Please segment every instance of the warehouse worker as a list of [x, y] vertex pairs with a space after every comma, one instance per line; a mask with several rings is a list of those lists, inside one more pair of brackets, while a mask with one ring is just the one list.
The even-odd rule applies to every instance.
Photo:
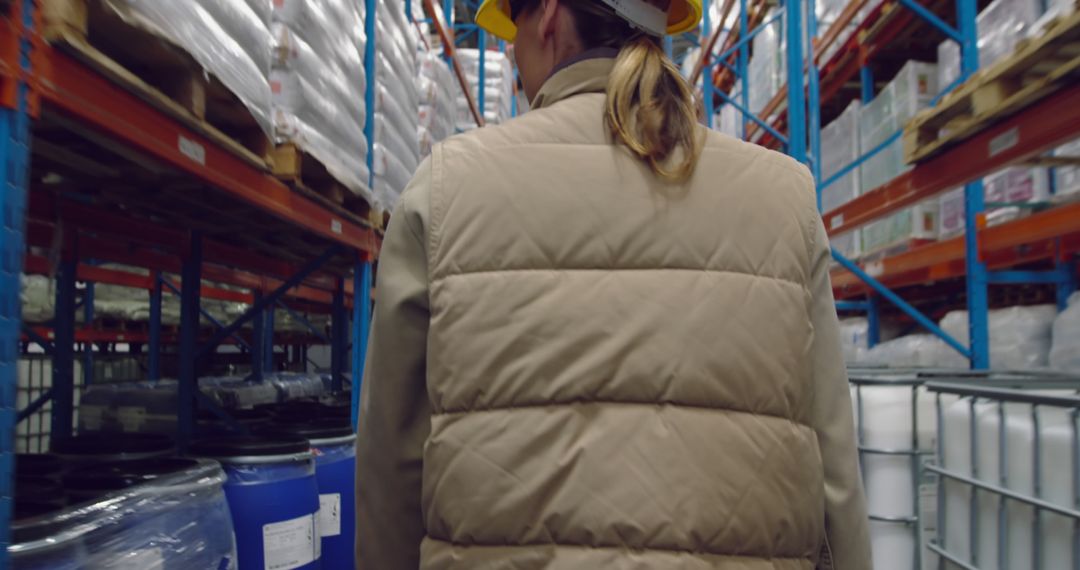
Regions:
[[479, 129], [436, 146], [395, 209], [382, 250], [358, 445], [358, 560], [362, 570], [581, 570], [626, 569], [867, 570], [870, 566], [866, 512], [858, 473], [851, 406], [829, 277], [830, 252], [808, 170], [788, 157], [698, 127], [691, 91], [658, 45], [662, 34], [693, 30], [702, 14], [699, 0], [487, 0], [476, 15], [478, 25], [513, 44], [532, 112], [505, 125]]

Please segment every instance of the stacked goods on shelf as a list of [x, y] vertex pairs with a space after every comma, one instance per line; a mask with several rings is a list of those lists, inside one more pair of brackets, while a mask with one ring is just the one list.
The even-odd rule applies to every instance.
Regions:
[[[1080, 193], [1080, 166], [1073, 165], [1069, 166], [1059, 166], [1054, 169], [1054, 188], [1055, 196], [1060, 197]], [[1076, 139], [1056, 149], [1053, 153], [1055, 157], [1075, 159], [1080, 156], [1080, 139]]]
[[[1040, 168], [1010, 167], [992, 174], [983, 179], [984, 193], [988, 226], [998, 225], [1030, 212], [1030, 208], [1047, 203], [1050, 198], [1050, 184], [1048, 171]], [[945, 238], [962, 234], [965, 228], [964, 188], [957, 188], [942, 194], [939, 199], [940, 208], [940, 237]]]
[[[859, 120], [859, 143], [863, 154], [883, 145], [894, 135], [920, 110], [928, 107], [937, 92], [935, 65], [910, 60], [889, 84], [869, 103], [862, 107]], [[937, 226], [938, 206], [935, 198], [922, 204], [896, 213], [867, 225], [862, 231], [862, 253], [868, 254], [899, 246], [911, 240], [932, 240], [937, 238]], [[904, 162], [902, 140], [898, 137], [882, 150], [864, 162], [860, 168], [860, 189], [863, 194], [880, 187], [910, 169]]]
[[[512, 103], [514, 96], [514, 77], [510, 61], [504, 53], [488, 50], [484, 54], [484, 107], [482, 111], [486, 123], [497, 124], [509, 120], [512, 115]], [[477, 49], [458, 49], [457, 56], [466, 76], [476, 104], [480, 104], [479, 92], [475, 86], [479, 86], [480, 54]], [[477, 127], [464, 94], [457, 97], [457, 128], [461, 131], [469, 130]]]
[[[107, 384], [96, 384], [84, 391], [79, 408], [78, 423], [79, 432], [137, 433], [171, 435], [177, 432], [177, 382], [173, 380], [162, 380], [154, 383], [146, 382]], [[320, 374], [265, 374], [263, 382], [246, 381], [240, 377], [203, 378], [199, 380], [200, 390], [213, 402], [232, 413], [257, 407], [305, 399], [319, 399], [328, 393], [327, 383]], [[239, 414], [237, 418], [242, 422], [251, 419]], [[201, 421], [215, 420], [207, 415]]]
[[389, 210], [395, 205], [419, 165], [420, 153], [417, 137], [419, 120], [417, 114], [420, 102], [415, 80], [418, 72], [417, 57], [417, 32], [409, 23], [401, 3], [391, 0], [379, 0], [377, 9], [376, 34], [375, 121], [373, 131], [374, 188], [376, 199], [384, 209]]
[[[735, 107], [729, 104], [725, 104], [714, 114], [713, 127], [720, 132], [734, 138], [742, 139], [742, 128], [743, 114]], [[733, 94], [732, 97], [739, 102], [738, 94]]]
[[[851, 103], [835, 120], [822, 129], [820, 146], [822, 155], [821, 174], [823, 181], [831, 179], [843, 169], [856, 162], [861, 155], [863, 147], [860, 141], [860, 127], [861, 105], [857, 100]], [[860, 181], [860, 169], [857, 167], [821, 190], [823, 211], [827, 212], [846, 204], [861, 194]]]
[[[758, 115], [786, 82], [786, 56], [783, 23], [783, 18], [779, 18], [762, 28], [752, 40], [752, 56], [749, 61], [747, 70], [750, 111]], [[766, 21], [771, 17], [766, 15]]]
[[[1035, 306], [1019, 306], [989, 311], [989, 327], [991, 368], [999, 370], [1025, 370], [1048, 367], [1049, 355], [1051, 347], [1051, 333], [1054, 320], [1057, 315], [1057, 307], [1050, 305], [1039, 305]], [[954, 311], [947, 314], [940, 322], [941, 328], [965, 345], [969, 335], [969, 319], [967, 311]], [[966, 362], [957, 355], [958, 362]]]
[[[1020, 40], [1029, 32], [1042, 13], [1041, 4], [1038, 0], [994, 0], [977, 17], [979, 68], [986, 68], [1002, 58], [1011, 54]], [[953, 40], [946, 40], [938, 46], [939, 85], [944, 90], [960, 77], [960, 45]]]
[[457, 93], [460, 89], [448, 66], [436, 52], [423, 50], [420, 55], [420, 70], [417, 80], [417, 89], [420, 94], [418, 137], [421, 155], [425, 157], [430, 154], [432, 146], [454, 134], [457, 111]]
[[[1018, 306], [989, 311], [989, 331], [991, 368], [998, 370], [1026, 370], [1044, 368], [1049, 365], [1051, 349], [1051, 331], [1057, 315], [1056, 307], [1048, 305], [1025, 307]], [[939, 338], [929, 334], [916, 334], [902, 337], [877, 345], [867, 353], [865, 363], [902, 367], [968, 368], [968, 361]], [[964, 311], [954, 311], [947, 314], [939, 323], [940, 327], [963, 345], [968, 345], [968, 313]]]
[[[150, 321], [150, 304], [148, 291], [119, 286], [96, 284], [94, 292], [94, 318], [128, 322], [144, 323]], [[55, 288], [54, 283], [49, 277], [34, 275], [23, 275], [23, 285], [21, 295], [24, 321], [31, 323], [44, 323], [54, 318]], [[220, 322], [231, 322], [243, 314], [248, 308], [246, 304], [202, 298], [200, 305], [205, 312]], [[166, 289], [162, 297], [162, 323], [166, 325], [178, 325], [180, 320], [180, 298]], [[124, 266], [125, 272], [147, 275], [148, 271]], [[84, 312], [78, 310], [75, 322], [82, 322]], [[114, 265], [104, 265], [103, 268], [119, 268]]]
[[[53, 0], [42, 3], [43, 33], [48, 40], [77, 55], [81, 62], [152, 106], [255, 168], [264, 168], [271, 153], [272, 109], [269, 76], [271, 63], [270, 36], [271, 8], [269, 2], [250, 0], [199, 0], [191, 2], [147, 2], [140, 0]], [[180, 150], [198, 162], [205, 160], [201, 147], [189, 145], [186, 139]]]
[[274, 108], [274, 125], [277, 143], [291, 143], [321, 163], [332, 176], [354, 194], [371, 201], [367, 163], [368, 143], [364, 134], [366, 116], [365, 101], [366, 77], [363, 62], [365, 39], [360, 4], [343, 0], [278, 0], [273, 3], [273, 33], [274, 65], [271, 74]]
[[[861, 109], [860, 101], [853, 101], [837, 118], [822, 130], [821, 137], [822, 170], [821, 174], [823, 181], [829, 180], [843, 169], [857, 161], [860, 156], [862, 148], [859, 137], [859, 120]], [[859, 168], [857, 167], [821, 190], [822, 211], [828, 212], [849, 202], [860, 194]], [[832, 238], [832, 246], [848, 258], [858, 258], [862, 252], [862, 229], [857, 229]]]
[[[824, 0], [815, 5], [816, 11], [818, 38], [824, 37], [836, 23], [849, 2], [845, 0]], [[860, 11], [845, 27], [839, 34], [834, 42], [830, 45], [822, 55], [821, 62], [827, 62], [833, 56], [856, 31], [859, 23], [863, 21], [868, 14], [881, 0], [868, 0]]]
[[868, 224], [861, 229], [862, 248], [861, 255], [868, 255], [883, 252], [888, 253], [905, 249], [916, 241], [931, 241], [939, 238], [939, 207], [937, 198], [932, 198], [912, 207], [882, 218]]
[[860, 363], [879, 365], [901, 368], [967, 368], [966, 362], [951, 348], [942, 340], [932, 334], [912, 334], [881, 343], [870, 349]]
[[[878, 147], [903, 128], [905, 124], [921, 110], [929, 107], [937, 93], [936, 68], [934, 64], [909, 61], [891, 82], [882, 89], [871, 102], [863, 106], [860, 117], [860, 144], [864, 153]], [[860, 172], [861, 190], [865, 193], [883, 185], [909, 169], [903, 158], [903, 144], [899, 138], [862, 165]]]
[[1054, 369], [1076, 373], [1080, 373], [1080, 293], [1074, 293], [1069, 299], [1067, 308], [1055, 318], [1052, 328], [1052, 342], [1049, 357], [1049, 365]]

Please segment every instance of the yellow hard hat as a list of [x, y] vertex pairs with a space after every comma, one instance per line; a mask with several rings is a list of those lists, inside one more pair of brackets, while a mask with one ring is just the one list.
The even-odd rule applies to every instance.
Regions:
[[[516, 36], [517, 29], [510, 15], [510, 0], [484, 0], [476, 15], [476, 24], [502, 40], [513, 42]], [[683, 33], [694, 29], [702, 19], [702, 0], [671, 0], [666, 19], [666, 34], [673, 35]], [[645, 11], [654, 4], [646, 0], [598, 0], [607, 4], [632, 23], [643, 29], [648, 29], [643, 20], [636, 17], [639, 13], [642, 17], [649, 16]]]

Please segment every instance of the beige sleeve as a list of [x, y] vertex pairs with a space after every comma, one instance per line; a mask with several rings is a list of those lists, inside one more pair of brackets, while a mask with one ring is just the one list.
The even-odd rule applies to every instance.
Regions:
[[817, 434], [824, 470], [828, 551], [824, 552], [819, 568], [841, 570], [867, 570], [871, 568], [869, 529], [865, 499], [859, 470], [854, 423], [849, 385], [840, 340], [839, 326], [830, 277], [831, 252], [823, 223], [815, 208], [813, 212], [812, 247], [811, 318], [815, 334], [812, 348], [815, 397], [812, 422]]
[[423, 446], [430, 432], [431, 407], [426, 387], [426, 349], [429, 319], [427, 257], [425, 239], [431, 177], [430, 163], [425, 161], [396, 208], [386, 233], [379, 262], [375, 311], [368, 348], [362, 395], [357, 446], [357, 533], [356, 542], [357, 562], [359, 570], [414, 570], [419, 567], [420, 544], [425, 535], [421, 506], [421, 483]]

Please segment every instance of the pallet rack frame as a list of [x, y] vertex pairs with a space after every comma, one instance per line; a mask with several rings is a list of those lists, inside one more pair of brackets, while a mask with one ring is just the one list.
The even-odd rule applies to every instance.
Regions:
[[[966, 231], [962, 237], [930, 245], [871, 264], [856, 263], [834, 250], [833, 257], [844, 270], [833, 274], [839, 310], [867, 313], [871, 347], [880, 339], [880, 299], [887, 301], [970, 360], [973, 369], [989, 368], [989, 285], [994, 284], [1053, 284], [1060, 308], [1077, 288], [1077, 234], [1080, 230], [1080, 208], [1074, 203], [994, 228], [985, 228], [985, 208], [981, 175], [1032, 157], [1080, 134], [1080, 110], [1072, 103], [1080, 94], [1080, 87], [1071, 86], [995, 125], [877, 189], [867, 192], [841, 207], [823, 214], [830, 237], [834, 236], [959, 185], [964, 185]], [[724, 0], [721, 23], [713, 23], [707, 0], [700, 45], [705, 47], [692, 79], [701, 81], [708, 124], [711, 128], [716, 97], [741, 112], [743, 137], [770, 146], [781, 145], [788, 154], [810, 167], [820, 191], [901, 138], [899, 131], [827, 180], [822, 180], [820, 160], [821, 99], [835, 96], [844, 82], [858, 74], [863, 102], [874, 98], [874, 79], [868, 64], [905, 25], [925, 25], [961, 45], [961, 78], [938, 94], [938, 99], [978, 70], [976, 0], [955, 0], [957, 27], [950, 26], [937, 13], [914, 0], [886, 1], [875, 7], [828, 62], [821, 57], [869, 0], [852, 0], [824, 36], [818, 37], [814, 1], [783, 0], [779, 13], [759, 26], [753, 20], [765, 11], [765, 2], [739, 0], [739, 23], [730, 32], [723, 27], [735, 0]], [[746, 49], [763, 27], [786, 16], [787, 83], [757, 116], [749, 110]], [[938, 280], [965, 276], [970, 333], [966, 345], [948, 334], [890, 287]], [[1020, 262], [1047, 258], [1055, 260], [1053, 271], [1008, 271]], [[742, 82], [741, 101], [735, 101], [722, 90], [731, 76]], [[803, 41], [801, 4], [808, 4], [806, 28], [810, 46]], [[1023, 245], [1039, 250], [1041, 257], [1016, 253], [1015, 247]], [[865, 46], [859, 36], [872, 28], [879, 37]], [[1013, 142], [1003, 151], [995, 151], [1003, 137]], [[726, 37], [716, 58], [713, 50], [724, 33]], [[827, 69], [825, 86], [821, 84], [823, 64]]]
[[[38, 32], [39, 10], [33, 0], [0, 0], [0, 157], [2, 228], [0, 271], [0, 472], [0, 570], [10, 567], [6, 551], [13, 507], [14, 441], [16, 420], [52, 402], [54, 434], [72, 433], [74, 384], [73, 369], [77, 342], [92, 346], [81, 355], [92, 371], [93, 342], [147, 342], [150, 378], [160, 378], [160, 345], [171, 340], [179, 344], [179, 442], [186, 445], [194, 433], [196, 406], [202, 406], [232, 421], [197, 390], [198, 360], [210, 357], [221, 342], [249, 343], [254, 381], [270, 366], [275, 340], [273, 314], [277, 306], [295, 315], [292, 306], [313, 307], [333, 314], [330, 337], [300, 318], [315, 338], [330, 341], [332, 388], [342, 390], [347, 370], [353, 374], [353, 422], [356, 426], [371, 310], [373, 267], [381, 240], [372, 227], [359, 225], [291, 191], [288, 187], [139, 99], [71, 57], [45, 44]], [[60, 205], [45, 199], [28, 206], [31, 124], [43, 108], [70, 122], [148, 156], [236, 201], [327, 244], [321, 255], [299, 266], [222, 244], [192, 228], [168, 229], [87, 206], [64, 204], [64, 213], [78, 224], [73, 236], [64, 239], [59, 265], [26, 253], [28, 245], [49, 243], [50, 228], [28, 223], [30, 211], [51, 215]], [[119, 285], [147, 292], [151, 308], [149, 331], [144, 336], [76, 328], [74, 315], [81, 302], [86, 322], [93, 321], [93, 283]], [[21, 413], [15, 409], [16, 369], [19, 344], [40, 343], [54, 361], [53, 389]], [[22, 272], [56, 275], [56, 315], [50, 327], [27, 327], [20, 320], [20, 281]], [[233, 323], [214, 323], [209, 339], [200, 339], [201, 297], [247, 303], [251, 307]], [[366, 94], [369, 141], [374, 120], [375, 26], [377, 0], [365, 0], [367, 42], [363, 59], [369, 78]], [[181, 297], [181, 323], [177, 335], [165, 335], [161, 322], [162, 296], [173, 292]], [[464, 87], [465, 78], [454, 56], [453, 29], [434, 17], [433, 26], [443, 38], [447, 60]], [[97, 266], [99, 260], [148, 269], [148, 275]], [[249, 293], [214, 286], [184, 287], [184, 283], [201, 283], [203, 279], [243, 288]], [[235, 334], [248, 322], [254, 329], [250, 343]], [[465, 90], [478, 125], [484, 122], [471, 93]], [[440, 13], [432, 0], [423, 0], [429, 15]], [[75, 283], [87, 283], [80, 302]], [[336, 269], [325, 267], [333, 259]]]

